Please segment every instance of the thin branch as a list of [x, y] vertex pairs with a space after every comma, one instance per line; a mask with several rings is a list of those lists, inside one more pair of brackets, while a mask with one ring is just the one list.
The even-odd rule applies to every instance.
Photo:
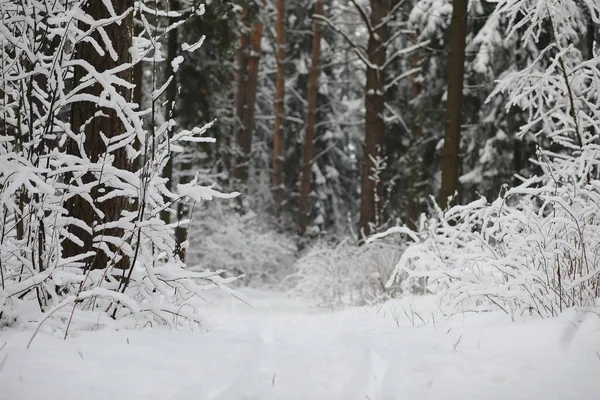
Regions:
[[347, 42], [354, 51], [361, 61], [368, 67], [373, 69], [377, 69], [377, 66], [373, 65], [368, 59], [367, 55], [365, 54], [366, 50], [363, 46], [358, 45], [354, 42], [342, 31], [337, 27], [335, 25], [331, 20], [326, 17], [319, 15], [315, 15], [315, 19], [317, 19], [327, 24], [331, 28], [342, 36]]
[[355, 0], [350, 0], [357, 10], [360, 16], [368, 30], [370, 36], [374, 35], [375, 30], [372, 25], [366, 13], [361, 6], [357, 4]]
[[421, 42], [412, 46], [402, 49], [399, 50], [391, 56], [390, 56], [386, 62], [383, 66], [382, 69], [386, 69], [395, 59], [401, 56], [404, 56], [409, 55], [415, 51], [427, 45], [431, 42], [428, 40]]
[[421, 72], [422, 67], [418, 67], [411, 69], [401, 74], [396, 77], [389, 83], [384, 87], [384, 91], [386, 91], [397, 84], [400, 80], [407, 78], [416, 73]]
[[380, 23], [373, 28], [375, 31], [383, 27], [393, 18], [395, 13], [399, 10], [399, 8], [403, 6], [406, 1], [407, 0], [401, 0], [395, 5], [381, 21]]

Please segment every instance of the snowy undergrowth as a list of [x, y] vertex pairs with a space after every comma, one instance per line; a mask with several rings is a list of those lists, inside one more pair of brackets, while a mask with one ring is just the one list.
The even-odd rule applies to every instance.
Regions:
[[[215, 142], [204, 135], [210, 126], [181, 131], [160, 104], [178, 65], [162, 67], [164, 60], [160, 42], [166, 31], [187, 21], [180, 14], [161, 10], [156, 2], [135, 1], [135, 8], [118, 2], [0, 0], [1, 15], [0, 32], [1, 53], [0, 62], [0, 224], [0, 326], [43, 324], [43, 329], [58, 329], [66, 335], [72, 323], [91, 328], [103, 326], [113, 320], [121, 320], [128, 326], [197, 324], [202, 326], [206, 323], [190, 300], [210, 289], [230, 290], [225, 286], [231, 279], [222, 277], [223, 271], [188, 271], [175, 253], [176, 243], [172, 228], [161, 219], [161, 213], [173, 203], [206, 201], [215, 198], [233, 198], [235, 194], [222, 193], [195, 180], [187, 184], [167, 186], [169, 178], [164, 172], [173, 152], [180, 152], [191, 144]], [[152, 100], [147, 108], [133, 102], [132, 92], [136, 86], [130, 79], [131, 71], [140, 63], [151, 64], [153, 73], [151, 87], [145, 87]], [[203, 13], [204, 8], [185, 7], [184, 14], [191, 19]], [[182, 44], [181, 51], [192, 51], [201, 45], [203, 38], [193, 45]], [[131, 40], [131, 49], [116, 46]], [[166, 83], [156, 72], [164, 68]], [[86, 52], [94, 55], [95, 61], [86, 59]], [[96, 59], [103, 55], [104, 66]]]
[[317, 299], [322, 306], [329, 307], [370, 304], [388, 299], [400, 294], [400, 285], [384, 286], [390, 277], [401, 254], [401, 247], [396, 244], [378, 242], [359, 246], [345, 241], [333, 247], [327, 244], [317, 244], [308, 250], [295, 264], [295, 272], [286, 279], [286, 283], [290, 286], [292, 294], [307, 298]]
[[295, 259], [295, 245], [289, 236], [277, 232], [255, 213], [248, 211], [242, 215], [232, 207], [233, 203], [206, 203], [195, 208], [188, 238], [190, 249], [187, 256], [188, 265], [191, 270], [227, 270], [229, 275], [238, 277], [237, 284], [256, 287], [273, 286], [278, 285], [284, 277], [290, 273]]
[[[393, 285], [398, 277], [408, 275], [406, 282], [426, 279], [428, 290], [437, 294], [448, 312], [501, 310], [513, 316], [531, 312], [545, 318], [555, 316], [568, 308], [575, 307], [598, 313], [600, 290], [600, 149], [600, 50], [596, 42], [593, 53], [586, 59], [574, 45], [587, 29], [576, 21], [583, 21], [583, 14], [588, 13], [596, 24], [600, 22], [600, 5], [596, 2], [503, 0], [498, 3], [493, 16], [486, 21], [508, 41], [518, 34], [528, 52], [527, 62], [522, 69], [505, 71], [490, 99], [503, 92], [509, 97], [505, 108], [516, 107], [528, 112], [530, 118], [520, 129], [519, 135], [532, 134], [552, 144], [538, 151], [536, 165], [544, 172], [513, 188], [506, 188], [500, 197], [490, 203], [484, 198], [466, 205], [455, 206], [445, 211], [439, 210], [428, 219], [423, 219], [419, 231], [411, 233], [413, 243], [402, 256], [389, 285]], [[539, 47], [542, 35], [549, 42], [545, 48]]]
[[545, 317], [553, 316], [570, 307], [594, 307], [598, 294], [600, 239], [600, 227], [593, 216], [595, 210], [581, 198], [557, 198], [549, 195], [545, 200], [553, 206], [550, 215], [545, 207], [535, 207], [522, 202], [512, 205], [506, 200], [522, 192], [517, 187], [490, 204], [484, 198], [465, 206], [456, 206], [424, 222], [415, 242], [403, 254], [388, 284], [392, 284], [401, 273], [405, 286], [426, 279], [428, 291], [439, 295], [446, 313], [459, 313], [465, 311], [487, 311], [500, 308], [510, 315], [532, 313]]

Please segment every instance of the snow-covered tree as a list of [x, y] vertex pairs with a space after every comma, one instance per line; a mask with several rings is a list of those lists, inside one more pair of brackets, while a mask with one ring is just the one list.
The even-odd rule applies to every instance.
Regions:
[[595, 305], [600, 293], [600, 266], [597, 261], [599, 237], [598, 212], [599, 197], [597, 140], [600, 113], [598, 99], [600, 95], [600, 53], [596, 49], [592, 55], [582, 53], [579, 40], [586, 37], [586, 15], [591, 15], [595, 23], [600, 23], [600, 8], [596, 2], [541, 0], [503, 1], [499, 2], [491, 18], [503, 26], [504, 42], [508, 43], [518, 37], [530, 56], [520, 61], [519, 65], [505, 72], [487, 102], [494, 102], [500, 94], [506, 96], [506, 111], [516, 107], [527, 113], [527, 118], [517, 131], [520, 136], [531, 134], [543, 139], [534, 165], [543, 172], [523, 180], [521, 184], [507, 189], [491, 204], [483, 197], [465, 206], [456, 206], [427, 220], [422, 219], [419, 232], [411, 233], [404, 229], [394, 229], [399, 232], [408, 233], [415, 242], [404, 254], [396, 269], [396, 277], [405, 274], [412, 278], [428, 278], [427, 289], [439, 294], [449, 301], [451, 311], [499, 307], [508, 313], [534, 312], [542, 316], [552, 316], [571, 306], [587, 307]]
[[[174, 314], [184, 316], [188, 321], [202, 323], [202, 317], [180, 307], [192, 297], [211, 286], [225, 289], [221, 271], [188, 272], [176, 254], [173, 230], [160, 219], [160, 214], [174, 201], [202, 201], [217, 197], [229, 198], [233, 196], [199, 184], [197, 180], [168, 189], [162, 172], [172, 153], [181, 150], [185, 143], [213, 142], [203, 135], [208, 127], [180, 130], [172, 119], [162, 113], [161, 103], [171, 80], [162, 81], [158, 70], [165, 57], [160, 48], [167, 33], [185, 20], [170, 23], [182, 15], [192, 16], [203, 13], [204, 8], [187, 8], [177, 13], [158, 8], [155, 2], [22, 1], [2, 0], [0, 4], [2, 57], [0, 61], [1, 114], [0, 143], [0, 173], [2, 233], [0, 243], [0, 319], [4, 323], [19, 319], [22, 301], [37, 301], [40, 310], [61, 320], [78, 309], [87, 309], [116, 318], [132, 315], [131, 321], [155, 320], [172, 324]], [[133, 81], [135, 65], [142, 62], [149, 66], [150, 90], [146, 106], [133, 102], [133, 90], [142, 83]], [[202, 39], [180, 45], [183, 52], [195, 51], [202, 43]], [[165, 67], [167, 77], [177, 72], [179, 61]], [[133, 29], [136, 20], [142, 28]], [[204, 280], [209, 286], [198, 285]]]

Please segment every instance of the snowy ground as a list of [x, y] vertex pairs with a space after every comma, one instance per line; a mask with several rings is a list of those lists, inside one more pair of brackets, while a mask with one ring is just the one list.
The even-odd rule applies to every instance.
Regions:
[[46, 334], [39, 334], [29, 350], [24, 349], [32, 333], [0, 330], [0, 379], [0, 400], [32, 399], [57, 400], [157, 399], [200, 400], [283, 399], [287, 400], [430, 399], [600, 399], [600, 319], [594, 316], [576, 324], [578, 315], [570, 311], [556, 319], [511, 322], [502, 314], [474, 314], [457, 316], [450, 320], [433, 320], [430, 312], [434, 307], [428, 298], [406, 299], [377, 307], [357, 308], [334, 312], [310, 307], [279, 294], [253, 291], [246, 294], [253, 300], [253, 309], [233, 299], [220, 297], [206, 312], [213, 326], [211, 333], [159, 330], [82, 332], [66, 340]]

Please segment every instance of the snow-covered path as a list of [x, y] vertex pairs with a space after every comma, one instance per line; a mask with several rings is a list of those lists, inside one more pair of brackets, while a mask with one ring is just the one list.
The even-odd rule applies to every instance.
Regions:
[[39, 334], [28, 351], [24, 348], [32, 332], [0, 331], [0, 368], [0, 400], [37, 399], [51, 400], [88, 399], [234, 400], [251, 399], [311, 400], [406, 399], [600, 399], [600, 318], [591, 317], [575, 325], [577, 316], [573, 311], [553, 320], [511, 322], [501, 314], [460, 315], [449, 321], [433, 321], [429, 312], [434, 307], [428, 298], [406, 299], [388, 303], [382, 307], [357, 308], [334, 312], [312, 308], [278, 294], [253, 291], [247, 294], [253, 301], [253, 309], [233, 299], [220, 297], [205, 313], [213, 325], [211, 333], [157, 330], [81, 332], [65, 341], [46, 334]]

